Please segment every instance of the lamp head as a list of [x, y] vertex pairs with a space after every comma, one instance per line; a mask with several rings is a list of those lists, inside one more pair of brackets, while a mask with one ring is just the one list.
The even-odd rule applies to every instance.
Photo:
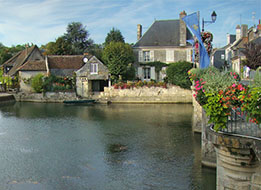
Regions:
[[216, 20], [217, 15], [216, 14], [214, 10], [212, 14], [211, 13], [212, 22], [215, 22]]

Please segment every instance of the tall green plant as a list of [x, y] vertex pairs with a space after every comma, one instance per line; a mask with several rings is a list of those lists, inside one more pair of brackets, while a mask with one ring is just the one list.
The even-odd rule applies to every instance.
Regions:
[[31, 81], [31, 85], [34, 91], [38, 93], [39, 93], [43, 92], [44, 88], [43, 89], [44, 85], [44, 79], [43, 81], [44, 75], [40, 73], [38, 74], [33, 77], [32, 77]]
[[191, 85], [191, 83], [189, 79], [188, 71], [193, 67], [193, 64], [189, 62], [183, 61], [179, 62], [171, 63], [168, 67], [166, 72], [167, 74], [168, 82], [175, 85], [179, 86], [186, 89], [190, 89]]

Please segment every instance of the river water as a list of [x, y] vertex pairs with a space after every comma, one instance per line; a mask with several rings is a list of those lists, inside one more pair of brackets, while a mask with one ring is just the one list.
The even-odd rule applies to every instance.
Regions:
[[174, 189], [181, 190], [199, 189], [206, 190], [214, 190], [216, 185], [215, 170], [202, 168], [200, 160], [200, 135], [193, 134], [191, 128], [191, 121], [193, 110], [190, 104], [160, 105], [105, 105], [83, 106], [68, 106], [61, 104], [21, 103], [16, 103], [12, 105], [0, 106], [0, 189], [7, 190], [80, 190], [84, 189], [91, 190], [170, 190]]

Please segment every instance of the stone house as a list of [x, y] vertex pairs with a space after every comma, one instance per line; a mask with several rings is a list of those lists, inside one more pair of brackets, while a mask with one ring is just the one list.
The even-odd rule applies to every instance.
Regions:
[[94, 56], [84, 57], [84, 59], [85, 65], [75, 72], [76, 74], [76, 93], [82, 97], [88, 97], [92, 95], [96, 92], [99, 92], [104, 91], [104, 87], [106, 87], [110, 84], [108, 84], [109, 76], [109, 71], [107, 67], [98, 59]]
[[[192, 57], [192, 46], [186, 41], [193, 38], [192, 34], [190, 32], [186, 27], [186, 25], [182, 19], [186, 15], [185, 11], [180, 13], [180, 18], [173, 20], [156, 20], [142, 36], [142, 26], [138, 23], [137, 30], [137, 41], [133, 48], [135, 56], [135, 61], [137, 65], [137, 75], [141, 80], [146, 81], [152, 80], [162, 81], [164, 76], [164, 72], [156, 72], [155, 66], [151, 65], [147, 63], [159, 61], [164, 63], [168, 63], [180, 61], [191, 61]], [[163, 68], [164, 70], [167, 68]]]

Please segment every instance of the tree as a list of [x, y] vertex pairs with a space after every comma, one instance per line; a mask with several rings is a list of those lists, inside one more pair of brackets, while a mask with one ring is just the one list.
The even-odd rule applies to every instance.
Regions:
[[112, 76], [112, 79], [118, 79], [119, 75], [124, 75], [125, 77], [127, 70], [127, 66], [134, 61], [134, 56], [133, 51], [130, 45], [120, 42], [109, 42], [111, 43], [106, 46], [105, 46], [102, 57], [105, 64], [108, 68]]
[[113, 28], [112, 29], [109, 33], [108, 33], [106, 38], [105, 41], [105, 45], [111, 44], [109, 43], [111, 42], [120, 42], [125, 43], [124, 38], [121, 33], [120, 30]]
[[93, 40], [89, 38], [89, 34], [85, 27], [85, 26], [81, 25], [83, 24], [79, 22], [71, 22], [73, 23], [69, 23], [67, 27], [67, 33], [64, 34], [64, 38], [67, 42], [71, 44], [72, 52], [75, 54], [82, 54], [93, 44]]
[[256, 70], [257, 68], [261, 66], [261, 44], [253, 43], [249, 43], [245, 45], [245, 49], [242, 52], [246, 57], [245, 65], [252, 69]]

